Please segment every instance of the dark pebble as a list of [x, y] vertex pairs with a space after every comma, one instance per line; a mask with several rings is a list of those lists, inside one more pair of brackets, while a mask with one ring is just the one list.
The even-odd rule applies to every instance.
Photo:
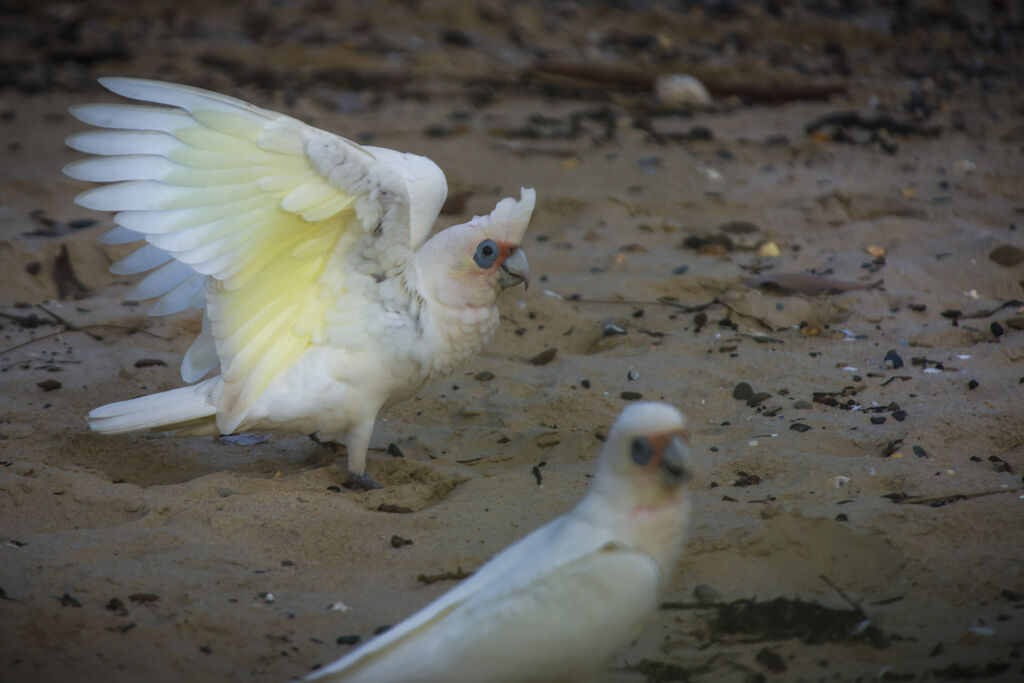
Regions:
[[869, 421], [873, 424], [878, 425], [884, 424], [888, 419], [884, 416], [871, 416]]
[[896, 369], [904, 367], [904, 362], [895, 349], [890, 349], [886, 354], [883, 361], [883, 365], [892, 369]]
[[920, 458], [928, 458], [927, 452], [919, 445], [914, 445], [912, 448], [913, 453]]
[[340, 645], [354, 645], [358, 644], [361, 640], [361, 635], [343, 635], [336, 638], [336, 643]]
[[25, 267], [26, 272], [31, 275], [36, 275], [40, 273], [42, 268], [42, 264], [37, 261], [33, 261], [26, 264]]
[[66, 592], [62, 595], [58, 599], [61, 605], [65, 607], [70, 606], [79, 608], [83, 606], [80, 601], [73, 596]]
[[643, 399], [643, 395], [641, 393], [633, 391], [624, 391], [620, 393], [620, 397], [624, 400], [631, 401]]
[[901, 422], [907, 417], [908, 413], [904, 410], [894, 410], [891, 415], [896, 421]]
[[335, 485], [331, 485], [327, 487], [328, 490], [337, 493], [341, 493], [342, 490], [340, 486]]
[[924, 304], [916, 304], [912, 303], [907, 305], [907, 308], [913, 311], [918, 312], [922, 312], [926, 310], [927, 306]]
[[973, 379], [968, 382], [968, 390], [972, 390], [978, 387], [979, 383], [975, 380]]
[[581, 386], [584, 388], [588, 389], [591, 387], [591, 383], [589, 379], [583, 379], [581, 382]]
[[394, 443], [390, 443], [387, 447], [386, 452], [393, 457], [400, 458], [404, 458], [404, 454], [398, 445]]
[[47, 379], [36, 383], [36, 386], [43, 390], [45, 392], [47, 392], [59, 389], [62, 387], [62, 383], [56, 380], [52, 379]]
[[994, 337], [999, 337], [1001, 336], [1006, 332], [1002, 326], [999, 322], [993, 321], [990, 326], [990, 329]]
[[530, 363], [535, 366], [542, 366], [548, 364], [555, 358], [557, 351], [557, 347], [551, 347], [539, 353], [530, 359]]
[[678, 275], [685, 274], [688, 270], [688, 265], [681, 265], [676, 267], [671, 271], [673, 275]]
[[146, 358], [138, 360], [134, 364], [134, 368], [141, 368], [153, 366], [165, 366], [168, 364], [164, 361], [159, 359]]
[[754, 393], [751, 385], [745, 382], [740, 382], [733, 388], [732, 397], [737, 400], [748, 400]]
[[1010, 267], [1016, 265], [1024, 260], [1024, 250], [1009, 244], [1003, 244], [993, 249], [988, 255], [989, 259], [1002, 266]]
[[810, 431], [813, 427], [803, 423], [795, 422], [791, 423], [789, 429], [799, 432], [803, 432]]
[[111, 598], [105, 606], [105, 609], [116, 613], [120, 616], [124, 616], [128, 614], [127, 610], [123, 602], [118, 598]]
[[486, 370], [477, 373], [473, 376], [475, 380], [484, 382], [493, 380], [495, 376], [492, 372]]
[[613, 324], [608, 324], [604, 325], [603, 331], [603, 335], [607, 337], [627, 334], [627, 331], [623, 328]]
[[765, 392], [756, 392], [750, 396], [747, 400], [747, 405], [751, 407], [755, 407], [772, 396], [772, 394]]
[[693, 319], [695, 327], [695, 333], [698, 332], [707, 324], [708, 318], [707, 314], [702, 311], [695, 314]]
[[199, 646], [199, 650], [205, 654], [212, 654], [212, 649], [211, 647], [207, 645]]
[[848, 516], [844, 513], [840, 513], [835, 516], [835, 521], [841, 522], [845, 522], [849, 521], [849, 520]]
[[390, 540], [391, 546], [395, 548], [400, 548], [406, 545], [410, 545], [414, 542], [410, 539], [404, 538], [398, 535], [393, 535]]

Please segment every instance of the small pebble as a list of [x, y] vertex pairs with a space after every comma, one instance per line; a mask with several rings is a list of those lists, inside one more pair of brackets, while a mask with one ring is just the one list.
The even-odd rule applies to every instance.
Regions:
[[901, 422], [907, 417], [908, 413], [904, 410], [896, 410], [891, 413], [891, 415], [896, 421]]
[[732, 397], [737, 400], [748, 400], [754, 393], [750, 384], [746, 382], [740, 382], [733, 388]]
[[638, 372], [634, 370], [629, 370], [627, 373], [627, 381], [633, 381], [638, 380], [640, 376]]
[[990, 252], [988, 256], [990, 260], [1002, 266], [1007, 267], [1015, 266], [1024, 260], [1024, 250], [1012, 245], [1004, 244], [996, 247]]
[[871, 416], [869, 421], [873, 424], [878, 425], [884, 424], [888, 419], [884, 416]]
[[904, 362], [895, 349], [890, 349], [886, 354], [883, 361], [883, 366], [890, 368], [895, 369], [904, 367]]
[[623, 328], [613, 324], [608, 324], [604, 325], [603, 332], [604, 336], [608, 337], [611, 336], [623, 335], [627, 334], [627, 330]]
[[913, 453], [920, 458], [928, 458], [927, 452], [919, 445], [914, 445], [912, 448]]
[[679, 275], [684, 274], [688, 271], [689, 265], [681, 265], [676, 267], [670, 272], [675, 275]]
[[556, 357], [557, 350], [554, 346], [539, 353], [529, 360], [532, 365], [541, 366], [548, 364]]
[[393, 457], [404, 458], [404, 454], [398, 445], [394, 443], [390, 443], [387, 447], [386, 452]]
[[474, 375], [474, 379], [484, 382], [493, 380], [495, 376], [492, 372], [484, 370], [479, 372]]
[[990, 330], [994, 337], [998, 337], [1002, 336], [1005, 332], [1004, 328], [997, 321], [993, 321], [990, 325]]
[[629, 401], [639, 400], [643, 398], [643, 396], [641, 393], [632, 391], [624, 391], [619, 395], [623, 399]]
[[979, 383], [975, 380], [973, 379], [968, 382], [968, 388], [969, 390], [973, 390], [979, 386]]
[[361, 635], [343, 635], [336, 638], [336, 643], [340, 645], [354, 645], [358, 644], [361, 640]]
[[721, 594], [719, 590], [712, 586], [707, 584], [699, 584], [693, 588], [693, 594], [696, 600], [702, 604], [709, 604], [720, 600]]
[[583, 379], [581, 382], [581, 386], [584, 388], [588, 389], [591, 387], [591, 383], [589, 379]]
[[405, 538], [398, 535], [393, 535], [390, 540], [391, 546], [395, 548], [400, 548], [407, 545], [410, 545], [414, 542], [410, 539]]
[[809, 431], [813, 428], [805, 423], [795, 422], [791, 423], [789, 429], [799, 432], [804, 432]]

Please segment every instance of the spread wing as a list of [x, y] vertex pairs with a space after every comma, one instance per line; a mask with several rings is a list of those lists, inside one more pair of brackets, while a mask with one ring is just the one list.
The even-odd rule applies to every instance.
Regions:
[[411, 618], [351, 654], [311, 675], [310, 679], [340, 681], [425, 681], [522, 680], [526, 671], [536, 680], [575, 680], [583, 663], [601, 666], [634, 637], [657, 604], [660, 583], [658, 565], [646, 555], [612, 544], [606, 545], [508, 590], [500, 580], [477, 586], [475, 592], [452, 600], [446, 595]]
[[75, 199], [83, 207], [117, 212], [115, 229], [105, 235], [105, 242], [125, 242], [143, 238], [149, 243], [113, 266], [116, 273], [150, 272], [125, 295], [136, 300], [156, 298], [151, 314], [164, 315], [192, 307], [205, 308], [202, 332], [182, 362], [183, 379], [196, 382], [219, 363], [225, 386], [218, 426], [224, 432], [234, 431], [255, 398], [311, 344], [323, 339], [326, 318], [358, 319], [371, 277], [401, 267], [429, 232], [448, 191], [442, 171], [426, 158], [379, 148], [367, 148], [288, 117], [233, 98], [186, 86], [130, 78], [103, 78], [100, 83], [118, 95], [174, 107], [121, 104], [80, 105], [70, 111], [82, 121], [108, 130], [71, 135], [68, 145], [97, 156], [70, 164], [64, 171], [75, 179], [111, 183], [83, 193]]

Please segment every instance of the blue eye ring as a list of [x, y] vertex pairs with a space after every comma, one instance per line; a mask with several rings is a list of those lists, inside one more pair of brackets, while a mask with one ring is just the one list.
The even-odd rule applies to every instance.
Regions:
[[632, 460], [638, 465], [646, 465], [654, 457], [653, 449], [648, 439], [639, 436], [632, 439], [630, 446], [630, 455]]
[[474, 257], [474, 261], [480, 268], [487, 269], [491, 268], [496, 262], [500, 254], [500, 249], [497, 243], [493, 240], [487, 239], [478, 244]]

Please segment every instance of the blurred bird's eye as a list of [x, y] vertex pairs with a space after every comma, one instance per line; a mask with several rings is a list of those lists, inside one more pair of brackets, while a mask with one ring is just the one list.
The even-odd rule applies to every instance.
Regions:
[[630, 454], [633, 461], [639, 465], [644, 465], [648, 463], [653, 456], [653, 451], [650, 443], [645, 437], [635, 437], [632, 441], [630, 447]]
[[488, 269], [494, 265], [499, 255], [500, 250], [497, 244], [492, 240], [489, 239], [482, 242], [477, 246], [474, 258], [475, 263], [481, 268]]

